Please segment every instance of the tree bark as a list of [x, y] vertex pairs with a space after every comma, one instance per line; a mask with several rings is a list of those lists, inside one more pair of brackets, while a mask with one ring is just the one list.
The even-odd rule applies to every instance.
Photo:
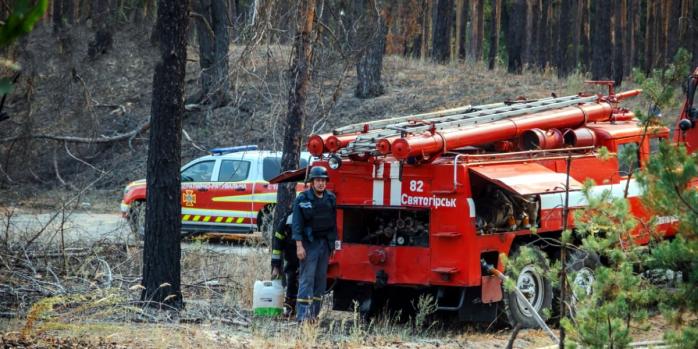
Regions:
[[450, 58], [450, 35], [453, 10], [453, 0], [436, 0], [435, 6], [436, 6], [433, 12], [433, 22], [432, 59], [438, 63], [447, 63]]
[[499, 50], [499, 45], [501, 26], [501, 16], [502, 0], [491, 0], [492, 12], [492, 17], [491, 24], [489, 50], [488, 65], [488, 69], [491, 70], [495, 69], [497, 54]]
[[581, 49], [580, 58], [583, 71], [589, 71], [591, 67], [591, 36], [590, 13], [590, 0], [579, 0], [582, 2], [581, 9], [581, 40], [580, 38], [581, 45]]
[[610, 1], [595, 1], [591, 3], [594, 7], [594, 25], [592, 33], [592, 48], [593, 52], [592, 63], [592, 78], [595, 80], [610, 80], [612, 73], [612, 64], [608, 61], [612, 57], [611, 40], [611, 17], [612, 9]]
[[425, 0], [423, 4], [422, 19], [422, 27], [420, 44], [420, 60], [425, 61], [428, 55], [429, 48], [428, 44], [430, 41], [430, 36], [429, 36], [431, 24], [431, 19], [432, 1], [428, 0]]
[[681, 9], [682, 7], [681, 0], [669, 0], [667, 4], [667, 14], [668, 18], [666, 18], [667, 34], [666, 54], [667, 62], [672, 62], [674, 57], [678, 50], [679, 46], [679, 20], [681, 16]]
[[614, 8], [613, 13], [614, 18], [613, 23], [614, 28], [613, 43], [613, 58], [612, 67], [613, 71], [612, 73], [614, 82], [616, 86], [619, 86], [622, 82], [624, 75], [624, 57], [625, 51], [623, 38], [626, 12], [625, 12], [626, 0], [614, 0], [613, 3]]
[[640, 67], [642, 62], [644, 45], [643, 44], [643, 37], [641, 29], [642, 25], [642, 12], [643, 14], [642, 1], [640, 0], [631, 0], [633, 4], [633, 9], [632, 13], [633, 19], [633, 34], [632, 32], [633, 40], [633, 56], [632, 67]]
[[[310, 75], [310, 65], [312, 61], [313, 48], [311, 37], [315, 15], [316, 0], [301, 0], [297, 5], [297, 28], [294, 40], [294, 53], [290, 69], [290, 85], [286, 125], [281, 163], [281, 171], [296, 169], [299, 163], [302, 143], [302, 134], [306, 118], [305, 107]], [[274, 222], [273, 226], [277, 226], [290, 210], [296, 195], [296, 183], [285, 183], [278, 186], [277, 195], [277, 203], [274, 213]]]
[[463, 11], [464, 5], [465, 0], [456, 0], [456, 6], [455, 19], [456, 17], [455, 26], [455, 45], [454, 50], [452, 53], [457, 60], [462, 49], [465, 41], [464, 34], [460, 29], [465, 27], [465, 23], [468, 19], [464, 15], [465, 12]]
[[228, 71], [229, 72], [228, 60], [229, 38], [227, 11], [227, 0], [196, 0], [197, 5], [196, 26], [199, 49], [199, 62], [201, 70], [201, 101], [214, 107], [224, 104], [226, 100], [229, 87]]
[[355, 90], [355, 96], [362, 99], [373, 98], [384, 94], [384, 89], [381, 80], [382, 63], [385, 50], [387, 29], [385, 15], [384, 13], [377, 13], [378, 7], [374, 0], [364, 1], [363, 15], [361, 21], [358, 36], [366, 45], [362, 50], [356, 66], [358, 83]]
[[180, 238], [181, 224], [181, 191], [180, 174], [181, 122], [184, 111], [184, 84], [186, 61], [186, 47], [189, 4], [188, 0], [172, 1], [158, 0], [157, 32], [160, 56], [154, 72], [151, 111], [151, 125], [147, 164], [147, 202], [143, 259], [143, 275], [141, 300], [153, 304], [165, 304], [179, 309], [183, 304], [180, 286], [181, 252]]
[[468, 51], [468, 58], [472, 60], [478, 60], [482, 59], [482, 51], [484, 36], [484, 7], [483, 0], [472, 0], [470, 8], [471, 30]]
[[467, 33], [467, 29], [469, 10], [469, 3], [465, 1], [467, 0], [463, 0], [463, 5], [461, 9], [460, 17], [462, 18], [462, 23], [455, 29], [459, 31], [460, 39], [460, 44], [459, 49], [456, 53], [459, 59], [465, 59], [467, 50], [467, 42], [468, 42], [466, 34]]
[[90, 59], [94, 59], [98, 56], [108, 52], [113, 47], [113, 40], [112, 29], [113, 31], [111, 9], [112, 5], [110, 0], [94, 0], [92, 10], [92, 16], [93, 20], [96, 24], [96, 29], [94, 39], [88, 43], [88, 50], [87, 54]]
[[552, 40], [552, 0], [542, 0], [541, 5], [541, 12], [539, 30], [538, 32], [539, 36], [538, 43], [539, 43], [537, 64], [540, 69], [545, 69], [550, 61]]
[[560, 20], [558, 23], [559, 41], [559, 49], [557, 60], [558, 77], [563, 78], [565, 77], [574, 70], [576, 52], [573, 52], [573, 35], [574, 27], [569, 24], [575, 22], [574, 13], [575, 13], [574, 9], [576, 8], [575, 0], [562, 1], [561, 7]]
[[507, 40], [508, 62], [508, 71], [511, 73], [521, 73], [522, 69], [522, 42], [524, 38], [524, 34], [521, 28], [525, 28], [526, 18], [526, 0], [512, 0], [508, 8], [506, 13], [508, 17], [507, 24]]
[[656, 45], [656, 22], [657, 0], [647, 0], [645, 35], [645, 44], [644, 67], [646, 72], [650, 72], [655, 67], [657, 46]]

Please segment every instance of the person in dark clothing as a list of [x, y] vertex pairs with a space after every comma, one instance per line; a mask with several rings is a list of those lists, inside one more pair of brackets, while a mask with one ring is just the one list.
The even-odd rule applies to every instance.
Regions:
[[330, 255], [334, 248], [337, 237], [336, 214], [336, 197], [332, 192], [325, 190], [329, 177], [324, 167], [316, 166], [310, 169], [307, 181], [311, 182], [311, 188], [300, 193], [293, 204], [292, 236], [297, 248], [297, 255], [300, 262], [299, 290], [297, 301], [297, 321], [315, 320], [318, 316], [322, 303], [322, 297], [326, 289], [328, 263]]
[[291, 315], [295, 314], [296, 301], [298, 289], [299, 263], [295, 243], [292, 239], [292, 231], [291, 227], [292, 219], [292, 212], [289, 212], [285, 220], [281, 220], [274, 230], [272, 241], [272, 256], [271, 260], [272, 272], [272, 280], [281, 277], [281, 270], [284, 273], [286, 290], [285, 299], [285, 305], [288, 311], [287, 314]]

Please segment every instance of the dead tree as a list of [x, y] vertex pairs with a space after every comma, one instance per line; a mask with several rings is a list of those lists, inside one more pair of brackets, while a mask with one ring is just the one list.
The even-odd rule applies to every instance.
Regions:
[[230, 42], [228, 28], [228, 5], [226, 0], [196, 0], [196, 13], [192, 15], [196, 18], [197, 35], [199, 46], [199, 62], [201, 70], [201, 100], [205, 103], [210, 104], [215, 107], [225, 103], [230, 84], [228, 76], [229, 71], [228, 58], [228, 51]]
[[143, 256], [143, 275], [141, 301], [154, 305], [166, 304], [174, 308], [182, 307], [182, 298], [180, 286], [180, 259], [181, 255], [180, 234], [181, 191], [180, 174], [181, 122], [185, 110], [183, 101], [189, 4], [188, 0], [173, 1], [159, 0], [156, 27], [160, 56], [155, 67], [151, 108], [151, 125], [147, 164], [147, 192], [145, 232]]
[[[286, 126], [284, 135], [283, 152], [281, 162], [281, 171], [296, 169], [299, 163], [302, 144], [302, 134], [306, 118], [305, 108], [310, 77], [310, 65], [312, 61], [313, 49], [311, 36], [315, 17], [316, 0], [302, 0], [297, 5], [297, 28], [294, 40], [294, 51], [290, 71], [290, 86], [288, 102], [288, 109], [285, 122]], [[274, 213], [274, 227], [287, 215], [296, 194], [296, 183], [285, 183], [279, 185], [277, 192], [277, 203]]]
[[[360, 17], [359, 30], [356, 37], [360, 39], [364, 44], [360, 51], [359, 57], [356, 65], [358, 82], [355, 91], [355, 97], [364, 99], [377, 97], [384, 93], [384, 88], [381, 81], [381, 75], [383, 59], [386, 43], [387, 26], [384, 13], [379, 13], [380, 10], [376, 1], [372, 0], [366, 1], [357, 1], [357, 3], [361, 3], [363, 15]], [[360, 44], [356, 42], [355, 47]]]
[[453, 9], [453, 0], [437, 0], [433, 12], [432, 58], [435, 62], [442, 63], [447, 63], [450, 58], [450, 46], [451, 28]]
[[502, 0], [491, 0], [492, 11], [492, 15], [490, 33], [490, 45], [488, 61], [488, 69], [492, 70], [495, 66], [497, 54], [499, 49], [499, 44], [501, 25], [500, 16], [501, 18], [501, 14]]

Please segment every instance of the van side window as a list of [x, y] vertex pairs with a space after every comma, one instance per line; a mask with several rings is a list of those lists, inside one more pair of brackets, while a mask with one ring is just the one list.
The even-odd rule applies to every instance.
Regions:
[[631, 171], [635, 171], [639, 169], [639, 155], [639, 144], [635, 142], [629, 142], [631, 143], [618, 144], [617, 148], [618, 166], [619, 166], [618, 171], [621, 176], [628, 176]]
[[249, 171], [250, 165], [250, 161], [232, 160], [223, 160], [221, 164], [218, 179], [219, 182], [234, 182], [241, 181], [247, 179]]
[[199, 162], [187, 168], [181, 172], [181, 182], [207, 182], [211, 180], [213, 170], [215, 161], [213, 159], [209, 161], [205, 161]]

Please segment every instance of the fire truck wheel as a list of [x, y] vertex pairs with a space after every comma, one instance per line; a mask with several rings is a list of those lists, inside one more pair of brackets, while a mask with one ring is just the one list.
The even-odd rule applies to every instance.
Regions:
[[[517, 288], [531, 304], [536, 312], [545, 320], [549, 315], [551, 309], [553, 297], [553, 292], [551, 283], [544, 274], [550, 267], [543, 253], [539, 248], [535, 246], [531, 248], [536, 256], [537, 261], [523, 266], [518, 276], [508, 272], [507, 275], [514, 281]], [[534, 317], [533, 311], [522, 301], [518, 297], [515, 290], [509, 292], [505, 289], [503, 298], [505, 311], [509, 324], [512, 326], [519, 324], [524, 328], [534, 328], [539, 326]], [[517, 249], [512, 256], [513, 260], [520, 254]]]
[[573, 316], [576, 309], [576, 303], [583, 298], [592, 294], [593, 290], [593, 283], [595, 279], [595, 271], [601, 264], [600, 258], [595, 252], [582, 249], [576, 249], [569, 252], [567, 262], [566, 272], [568, 273], [568, 279], [570, 283], [570, 288], [572, 291], [570, 299], [571, 311]]
[[128, 218], [129, 228], [136, 238], [142, 241], [144, 239], [145, 229], [145, 201], [135, 201], [132, 205], [129, 214]]

